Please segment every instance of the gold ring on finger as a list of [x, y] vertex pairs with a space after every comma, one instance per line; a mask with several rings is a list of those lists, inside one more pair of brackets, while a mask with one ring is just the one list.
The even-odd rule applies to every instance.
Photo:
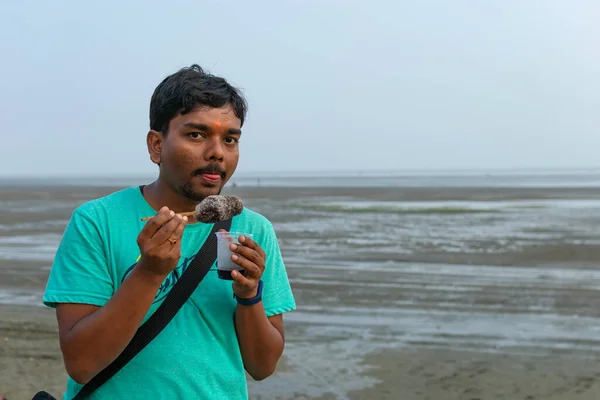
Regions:
[[169, 238], [168, 241], [169, 239], [169, 243], [170, 241], [172, 245], [175, 245], [177, 243], [177, 239], [175, 239]]

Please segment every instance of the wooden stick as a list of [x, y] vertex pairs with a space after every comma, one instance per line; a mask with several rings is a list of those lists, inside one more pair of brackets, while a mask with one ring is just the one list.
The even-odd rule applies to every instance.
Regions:
[[[190, 212], [189, 212], [177, 213], [183, 217], [184, 216], [186, 216], [191, 217], [196, 215], [196, 211], [192, 211]], [[154, 217], [145, 217], [140, 220], [145, 221], [152, 219]]]

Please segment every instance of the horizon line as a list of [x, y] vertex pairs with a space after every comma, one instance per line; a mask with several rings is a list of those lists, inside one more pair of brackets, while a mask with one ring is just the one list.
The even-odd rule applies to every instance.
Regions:
[[[600, 166], [572, 166], [568, 167], [506, 167], [484, 168], [445, 168], [383, 169], [370, 169], [366, 170], [354, 169], [334, 169], [290, 170], [279, 170], [275, 172], [271, 170], [236, 171], [230, 179], [237, 177], [285, 177], [302, 177], [302, 174], [321, 174], [325, 177], [334, 177], [340, 174], [348, 175], [357, 174], [367, 174], [402, 175], [420, 173], [430, 174], [435, 173], [445, 175], [455, 173], [474, 173], [485, 174], [503, 172], [568, 172], [582, 171], [591, 172], [600, 172]], [[144, 172], [124, 174], [78, 173], [28, 174], [4, 174], [0, 171], [0, 179], [59, 179], [63, 178], [68, 179], [80, 179], [84, 178], [111, 179], [147, 178], [156, 177], [157, 173], [142, 173]]]

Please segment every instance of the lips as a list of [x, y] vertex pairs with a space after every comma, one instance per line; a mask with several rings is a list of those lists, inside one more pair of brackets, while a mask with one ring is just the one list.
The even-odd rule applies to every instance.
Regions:
[[220, 165], [208, 165], [204, 167], [195, 170], [192, 176], [199, 177], [204, 184], [210, 186], [214, 186], [218, 185], [225, 180], [226, 174]]
[[200, 176], [206, 181], [211, 183], [215, 183], [217, 182], [221, 179], [221, 175], [219, 174], [201, 174]]

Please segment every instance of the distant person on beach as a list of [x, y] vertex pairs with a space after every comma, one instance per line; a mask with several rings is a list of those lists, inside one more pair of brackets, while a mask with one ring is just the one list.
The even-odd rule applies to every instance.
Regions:
[[[43, 298], [44, 305], [56, 308], [61, 348], [69, 377], [64, 398], [71, 399], [81, 388], [115, 359], [129, 343], [138, 328], [159, 306], [209, 235], [213, 225], [189, 220], [178, 213], [193, 210], [206, 196], [219, 194], [236, 169], [239, 156], [239, 142], [247, 108], [245, 98], [224, 79], [205, 73], [197, 64], [166, 77], [155, 90], [150, 103], [150, 129], [146, 139], [150, 160], [158, 166], [158, 179], [145, 186], [127, 188], [81, 205], [73, 212], [57, 251]], [[160, 334], [121, 370], [93, 393], [93, 399], [248, 399], [246, 372], [256, 380], [265, 379], [273, 373], [284, 348], [284, 330], [282, 314], [295, 309], [295, 303], [273, 225], [262, 215], [244, 207], [243, 213], [233, 218], [230, 231], [250, 233], [252, 238], [241, 239], [233, 258], [247, 273], [231, 272], [232, 281], [218, 278], [214, 265], [189, 299]], [[153, 215], [151, 221], [143, 222], [140, 218]]]

